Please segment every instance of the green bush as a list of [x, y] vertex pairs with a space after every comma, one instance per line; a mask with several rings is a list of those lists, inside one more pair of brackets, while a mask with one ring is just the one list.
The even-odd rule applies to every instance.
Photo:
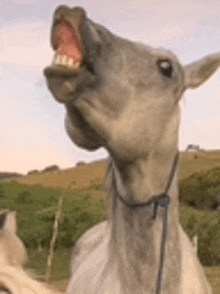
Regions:
[[181, 181], [180, 184], [180, 200], [182, 204], [180, 212], [180, 220], [185, 230], [191, 238], [196, 234], [198, 235], [198, 254], [202, 264], [208, 266], [220, 264], [220, 214], [217, 212], [212, 212], [220, 206], [220, 168], [214, 168], [205, 172], [196, 173]]
[[181, 202], [198, 209], [206, 209], [215, 210], [220, 204], [220, 168], [214, 168], [210, 170], [205, 172], [196, 173], [188, 177], [180, 182], [180, 200]]
[[[57, 207], [61, 190], [29, 187], [24, 185], [20, 185], [16, 183], [4, 183], [0, 188], [0, 194], [2, 190], [3, 197], [0, 202], [0, 210], [6, 208], [17, 211], [18, 227], [19, 236], [21, 237], [24, 242], [26, 247], [33, 249], [42, 247], [49, 248], [52, 237], [55, 214]], [[96, 190], [88, 190], [80, 192], [76, 193], [70, 192], [64, 195], [61, 217], [59, 223], [59, 232], [56, 246], [69, 248], [73, 246], [77, 239], [88, 229], [93, 225], [104, 219], [103, 211], [104, 205], [104, 201], [97, 201], [91, 196], [91, 192]]]
[[50, 165], [52, 166], [49, 166], [42, 170], [42, 173], [52, 172], [55, 171], [59, 171], [59, 166], [55, 165]]
[[35, 175], [41, 173], [37, 170], [36, 169], [28, 171], [27, 175]]
[[220, 214], [207, 211], [199, 211], [190, 207], [182, 206], [180, 210], [180, 221], [184, 229], [191, 239], [194, 235], [198, 235], [198, 255], [203, 265], [207, 266], [216, 265], [220, 265]]

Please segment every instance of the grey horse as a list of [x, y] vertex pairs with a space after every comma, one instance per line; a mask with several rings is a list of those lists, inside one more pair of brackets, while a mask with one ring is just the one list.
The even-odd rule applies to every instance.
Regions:
[[175, 55], [165, 49], [157, 49], [116, 36], [107, 29], [89, 19], [84, 9], [76, 7], [59, 6], [54, 13], [51, 35], [51, 42], [55, 55], [52, 64], [44, 69], [48, 87], [57, 101], [64, 104], [66, 111], [65, 125], [67, 133], [75, 144], [88, 150], [94, 150], [102, 146], [108, 150], [111, 160], [108, 172], [110, 216], [108, 220], [92, 228], [79, 239], [73, 251], [72, 266], [72, 276], [67, 290], [67, 294], [177, 294], [210, 294], [212, 291], [197, 257], [191, 242], [179, 223], [178, 179], [178, 136], [180, 111], [179, 102], [185, 90], [189, 88], [196, 88], [206, 81], [216, 70], [220, 63], [220, 54], [213, 54], [183, 67]]

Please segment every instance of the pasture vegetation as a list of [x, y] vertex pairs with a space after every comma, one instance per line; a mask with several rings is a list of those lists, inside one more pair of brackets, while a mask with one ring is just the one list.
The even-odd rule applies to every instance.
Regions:
[[[59, 227], [59, 235], [56, 245], [57, 249], [62, 248], [72, 248], [78, 238], [89, 228], [107, 217], [104, 198], [104, 193], [101, 192], [99, 186], [95, 184], [88, 189], [67, 190], [32, 187], [26, 185], [15, 183], [2, 183], [0, 187], [0, 209], [8, 208], [12, 210], [16, 210], [18, 214], [18, 220], [19, 234], [28, 249], [34, 249], [49, 248], [52, 234], [55, 213], [60, 194], [64, 193], [62, 212]], [[220, 265], [220, 213], [217, 208], [220, 208], [220, 168], [214, 168], [205, 172], [196, 173], [180, 181], [180, 220], [185, 230], [191, 238], [196, 234], [198, 235], [198, 254], [203, 265], [208, 266]]]
[[[54, 217], [60, 195], [63, 193], [63, 204], [61, 217], [59, 225], [59, 232], [58, 239], [56, 243], [56, 251], [53, 263], [52, 271], [51, 282], [56, 285], [62, 290], [65, 290], [66, 284], [70, 274], [69, 269], [70, 263], [71, 249], [79, 237], [89, 228], [95, 224], [107, 218], [107, 210], [105, 206], [105, 195], [102, 191], [101, 185], [94, 182], [89, 188], [85, 188], [70, 190], [48, 188], [36, 186], [30, 186], [14, 182], [0, 184], [0, 210], [6, 208], [17, 211], [18, 227], [18, 233], [28, 249], [30, 257], [28, 267], [34, 268], [40, 277], [44, 277], [46, 269], [46, 264], [53, 227]], [[207, 275], [214, 288], [214, 293], [219, 293], [220, 285], [219, 277], [220, 269], [220, 171], [220, 165], [212, 165], [211, 169], [207, 170], [210, 166], [205, 167], [202, 172], [198, 172], [198, 160], [190, 160], [188, 166], [188, 170], [189, 174], [185, 177], [182, 176], [180, 183], [180, 220], [185, 230], [191, 238], [196, 234], [198, 235], [198, 255], [203, 265], [207, 267]], [[196, 172], [190, 174], [189, 169]], [[180, 164], [188, 165], [186, 161]]]
[[[17, 211], [18, 214], [17, 219], [18, 219], [19, 235], [24, 242], [27, 248], [34, 249], [49, 248], [52, 234], [55, 213], [60, 195], [64, 191], [56, 189], [50, 189], [31, 187], [14, 183], [3, 183], [0, 187], [0, 209], [6, 208]], [[64, 192], [63, 207], [60, 221], [59, 234], [57, 245], [58, 248], [72, 248], [72, 247], [76, 241], [88, 228], [101, 221], [105, 218], [103, 211], [104, 207], [104, 199], [96, 199], [91, 196], [97, 191], [93, 189], [83, 191], [83, 190], [77, 192], [69, 191]]]

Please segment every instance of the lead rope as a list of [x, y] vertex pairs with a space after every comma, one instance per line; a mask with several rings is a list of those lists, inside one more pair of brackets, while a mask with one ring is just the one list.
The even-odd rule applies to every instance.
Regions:
[[[166, 243], [168, 236], [169, 225], [168, 222], [168, 216], [170, 200], [170, 196], [168, 194], [175, 172], [177, 166], [179, 155], [177, 151], [174, 161], [168, 182], [166, 187], [165, 192], [159, 195], [152, 196], [152, 197], [149, 201], [145, 202], [133, 202], [126, 200], [118, 193], [117, 192], [117, 196], [123, 204], [133, 209], [141, 207], [146, 207], [153, 203], [154, 203], [154, 207], [153, 218], [155, 220], [157, 215], [158, 207], [159, 206], [163, 207], [165, 208], [163, 229], [161, 245], [160, 266], [159, 268], [158, 275], [156, 290], [156, 294], [161, 294], [161, 293], [163, 278], [165, 259]], [[113, 184], [115, 189], [117, 190], [115, 177], [113, 177]]]
[[162, 287], [163, 281], [163, 275], [165, 266], [165, 264], [166, 242], [168, 238], [169, 226], [168, 218], [169, 212], [170, 196], [169, 198], [168, 192], [170, 188], [175, 172], [177, 166], [179, 155], [178, 153], [177, 153], [174, 159], [173, 167], [172, 168], [167, 186], [164, 194], [167, 195], [167, 202], [159, 205], [165, 207], [164, 220], [164, 225], [162, 238], [161, 245], [161, 250], [160, 265], [158, 274], [158, 278], [157, 285], [156, 294], [161, 294]]
[[166, 246], [166, 242], [168, 238], [168, 231], [169, 227], [168, 224], [168, 220], [169, 202], [165, 207], [163, 231], [161, 245], [161, 252], [160, 261], [160, 265], [158, 273], [158, 277], [157, 284], [156, 294], [160, 294], [161, 292], [162, 286], [165, 261]]

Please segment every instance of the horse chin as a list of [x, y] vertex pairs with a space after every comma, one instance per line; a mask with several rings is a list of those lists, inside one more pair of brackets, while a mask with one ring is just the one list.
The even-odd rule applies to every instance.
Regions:
[[60, 103], [68, 103], [74, 100], [74, 95], [76, 88], [77, 80], [77, 76], [80, 74], [75, 72], [68, 69], [62, 68], [58, 66], [54, 65], [50, 65], [44, 69], [44, 74], [46, 78], [47, 84], [47, 85], [56, 101]]

